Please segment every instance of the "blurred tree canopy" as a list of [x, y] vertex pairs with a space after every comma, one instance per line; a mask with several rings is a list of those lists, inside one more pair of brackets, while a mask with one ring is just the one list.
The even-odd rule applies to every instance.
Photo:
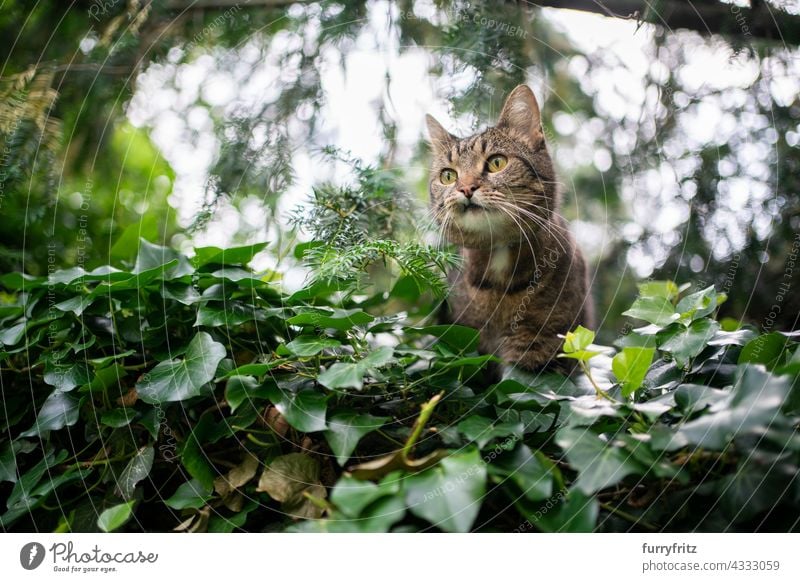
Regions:
[[[39, 275], [54, 267], [132, 264], [140, 237], [166, 245], [220, 226], [213, 219], [223, 204], [243, 211], [254, 200], [263, 207], [272, 232], [285, 231], [278, 202], [296, 180], [293, 152], [330, 145], [319, 114], [327, 99], [321, 71], [332, 61], [345, 68], [346, 56], [371, 37], [398, 52], [423, 51], [430, 56], [429, 77], [442, 80], [452, 117], [464, 127], [478, 128], [492, 121], [499, 100], [518, 83], [531, 82], [544, 100], [545, 128], [564, 184], [568, 215], [595, 265], [593, 288], [605, 318], [600, 332], [618, 333], [622, 308], [635, 293], [635, 281], [649, 277], [705, 281], [730, 294], [722, 313], [764, 328], [796, 328], [800, 304], [796, 290], [800, 277], [797, 255], [800, 227], [800, 112], [798, 54], [800, 11], [794, 3], [769, 0], [746, 2], [694, 1], [691, 14], [683, 2], [604, 1], [464, 2], [224, 0], [91, 0], [26, 2], [6, 0], [0, 13], [4, 62], [0, 80], [0, 137], [3, 147], [0, 181], [0, 268]], [[238, 78], [263, 75], [265, 62], [270, 68], [269, 90], [239, 97], [223, 108], [199, 91], [181, 93], [180, 110], [204, 119], [203, 131], [188, 126], [188, 144], [209, 140], [214, 153], [205, 174], [200, 205], [189, 221], [177, 216], [175, 193], [176, 170], [153, 140], [153, 124], [132, 124], [128, 116], [134, 99], [169, 99], [140, 85], [150, 73], [178, 91], [188, 66], [202, 61], [214, 71], [237, 71]], [[553, 17], [567, 7], [629, 21], [647, 59], [644, 64], [611, 51], [583, 48]], [[392, 80], [388, 73], [383, 98], [374, 104], [384, 145], [374, 162], [388, 171], [424, 165], [427, 153], [421, 142], [410, 155], [398, 151], [399, 119], [388, 95]], [[729, 86], [697, 82], [694, 59], [698, 53], [722, 55], [746, 74]], [[408, 172], [408, 186], [421, 200], [426, 196], [419, 172]], [[231, 240], [244, 243], [251, 233], [241, 220]], [[274, 243], [269, 249], [277, 258], [282, 248]]]

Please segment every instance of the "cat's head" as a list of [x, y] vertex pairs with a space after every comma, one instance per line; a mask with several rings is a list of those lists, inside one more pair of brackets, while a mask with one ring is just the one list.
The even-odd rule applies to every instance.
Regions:
[[525, 240], [538, 231], [547, 231], [559, 204], [553, 165], [547, 149], [541, 123], [539, 107], [533, 92], [523, 84], [514, 89], [507, 99], [495, 126], [475, 135], [461, 139], [451, 134], [431, 116], [426, 116], [433, 156], [429, 185], [433, 215], [441, 226], [444, 236], [453, 243], [472, 248], [488, 248], [508, 245]]

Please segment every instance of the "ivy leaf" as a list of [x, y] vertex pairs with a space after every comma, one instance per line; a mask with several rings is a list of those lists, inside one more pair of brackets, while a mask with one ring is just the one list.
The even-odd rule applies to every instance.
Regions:
[[468, 532], [478, 514], [485, 491], [486, 481], [486, 467], [476, 448], [468, 452], [452, 455], [444, 459], [437, 465], [421, 473], [409, 476], [404, 485], [409, 510], [415, 515], [448, 532]]
[[788, 338], [782, 334], [774, 332], [768, 334], [762, 335], [755, 338], [748, 342], [741, 351], [738, 361], [739, 365], [748, 363], [757, 364], [764, 364], [770, 372], [777, 366], [781, 364], [787, 353]]
[[205, 487], [198, 479], [193, 479], [180, 485], [174, 494], [169, 498], [165, 500], [165, 504], [170, 508], [178, 510], [190, 508], [194, 509], [198, 509], [204, 506], [207, 501], [211, 499], [213, 491], [211, 487]]
[[367, 370], [355, 363], [344, 363], [338, 362], [333, 365], [317, 377], [320, 384], [330, 389], [347, 388], [354, 388], [360, 391], [363, 387], [363, 378]]
[[612, 359], [612, 370], [622, 387], [622, 395], [627, 398], [640, 388], [652, 362], [655, 352], [655, 348], [639, 347], [626, 347]]
[[139, 251], [133, 271], [134, 274], [140, 274], [157, 269], [161, 269], [163, 278], [168, 279], [173, 279], [188, 275], [194, 272], [193, 268], [186, 257], [182, 254], [170, 248], [156, 245], [141, 237], [139, 247]]
[[563, 428], [557, 432], [556, 442], [565, 452], [568, 462], [578, 473], [578, 478], [575, 484], [576, 488], [588, 495], [616, 484], [630, 474], [640, 474], [645, 472], [646, 468], [632, 458], [628, 452], [614, 443], [605, 441], [592, 431], [580, 428]]
[[553, 469], [552, 462], [548, 460], [540, 453], [533, 454], [528, 446], [521, 444], [512, 451], [499, 456], [496, 460], [488, 464], [490, 475], [511, 481], [519, 487], [525, 497], [533, 501], [539, 501], [547, 499], [552, 495], [553, 483]]
[[36, 418], [34, 425], [28, 430], [20, 435], [24, 437], [35, 436], [40, 436], [49, 431], [58, 430], [66, 426], [72, 426], [78, 421], [79, 413], [80, 400], [60, 390], [55, 390], [45, 401]]
[[266, 248], [267, 243], [263, 242], [244, 246], [234, 247], [224, 249], [213, 246], [194, 248], [195, 255], [191, 262], [198, 268], [208, 264], [231, 265], [245, 265], [251, 261], [255, 255]]
[[750, 520], [760, 515], [774, 510], [775, 500], [785, 496], [792, 486], [791, 482], [796, 478], [795, 474], [787, 474], [779, 468], [780, 462], [776, 457], [761, 460], [761, 455], [756, 454], [740, 460], [736, 469], [735, 473], [722, 477], [718, 482], [716, 490], [719, 494], [720, 500], [720, 506], [727, 516]]
[[387, 421], [389, 417], [378, 417], [367, 414], [359, 414], [352, 412], [338, 413], [329, 420], [324, 435], [336, 457], [338, 463], [341, 467], [348, 461], [361, 438], [367, 434], [381, 427]]
[[202, 448], [201, 443], [201, 439], [207, 429], [201, 422], [196, 424], [192, 431], [187, 437], [183, 445], [180, 456], [181, 462], [189, 474], [202, 484], [204, 488], [212, 488], [216, 473], [210, 464], [205, 453]]
[[676, 307], [676, 311], [680, 314], [681, 319], [685, 321], [694, 321], [712, 313], [716, 308], [720, 304], [726, 299], [724, 293], [718, 296], [713, 285], [699, 291], [688, 295], [679, 301]]
[[594, 497], [586, 495], [579, 490], [570, 490], [569, 492], [563, 491], [556, 495], [554, 501], [556, 505], [552, 510], [538, 514], [533, 518], [533, 522], [542, 532], [561, 533], [588, 533], [594, 530], [599, 512], [598, 502]]
[[575, 330], [568, 332], [565, 336], [563, 349], [565, 353], [571, 353], [586, 349], [591, 345], [594, 340], [595, 336], [594, 332], [579, 325]]
[[243, 403], [258, 399], [267, 399], [269, 396], [269, 392], [266, 386], [257, 382], [252, 376], [240, 375], [235, 375], [228, 378], [225, 390], [225, 398], [231, 408], [231, 412], [235, 412]]
[[279, 359], [275, 359], [267, 363], [254, 363], [242, 365], [228, 372], [225, 372], [222, 378], [229, 378], [233, 376], [262, 376], [268, 371], [273, 369], [285, 363], [287, 360]]
[[326, 430], [326, 423], [327, 397], [311, 388], [300, 388], [295, 390], [293, 386], [281, 387], [273, 383], [265, 386], [266, 392], [270, 400], [291, 426], [302, 432], [313, 432]]
[[0, 330], [0, 345], [12, 346], [19, 342], [24, 336], [27, 325], [27, 321], [23, 321], [10, 327]]
[[45, 367], [45, 371], [43, 379], [46, 383], [64, 392], [70, 391], [76, 387], [86, 384], [90, 382], [88, 367], [86, 363], [78, 363], [70, 365], [61, 365], [48, 361]]
[[136, 501], [129, 501], [129, 502], [117, 505], [103, 511], [98, 518], [97, 524], [100, 529], [105, 532], [111, 532], [119, 528], [127, 522], [131, 516], [133, 506]]
[[207, 332], [198, 332], [189, 344], [184, 358], [161, 362], [152, 370], [143, 376], [136, 386], [137, 392], [142, 400], [151, 404], [165, 402], [181, 401], [201, 394], [203, 389], [214, 377], [218, 366], [226, 354], [225, 346], [215, 341]]
[[692, 322], [688, 327], [678, 324], [673, 324], [659, 332], [656, 337], [660, 349], [671, 354], [680, 368], [685, 368], [691, 359], [700, 354], [706, 346], [709, 340], [716, 334], [720, 327], [716, 321], [705, 318]]
[[658, 326], [665, 326], [681, 317], [675, 312], [675, 308], [670, 300], [662, 296], [648, 296], [637, 298], [631, 308], [622, 314], [637, 319], [643, 320]]
[[491, 419], [477, 415], [473, 415], [458, 423], [458, 430], [469, 440], [476, 443], [480, 449], [496, 438], [505, 437], [513, 435], [521, 438], [524, 428], [521, 422], [500, 422], [496, 423]]
[[586, 349], [593, 343], [596, 334], [580, 325], [574, 330], [566, 333], [564, 337], [563, 352], [558, 357], [565, 357], [582, 361], [588, 361], [602, 352]]
[[[356, 479], [346, 473], [338, 481], [331, 494], [331, 500], [343, 514], [353, 518], [358, 517], [365, 507], [382, 496], [389, 494], [387, 488], [371, 482]], [[395, 485], [393, 494], [399, 492], [399, 480], [393, 479]]]
[[312, 326], [318, 328], [333, 328], [342, 331], [347, 331], [357, 325], [363, 325], [373, 321], [374, 317], [359, 309], [343, 310], [345, 309], [312, 308], [305, 311], [286, 320], [290, 325], [307, 326]]
[[642, 297], [662, 297], [671, 301], [678, 297], [680, 291], [677, 285], [673, 281], [667, 280], [660, 281], [649, 281], [638, 284], [639, 294]]
[[242, 302], [231, 300], [227, 300], [220, 304], [216, 302], [206, 302], [200, 305], [194, 325], [194, 327], [234, 327], [250, 321], [259, 321], [265, 319], [264, 312], [251, 305], [246, 304]]
[[359, 361], [354, 363], [345, 363], [339, 362], [334, 364], [327, 370], [318, 376], [318, 382], [329, 389], [348, 388], [362, 389], [364, 377], [370, 369], [381, 367], [393, 361], [393, 348], [386, 346], [382, 346]]
[[93, 295], [77, 295], [54, 305], [55, 308], [61, 311], [71, 312], [77, 316], [79, 316], [98, 298]]
[[722, 390], [709, 387], [703, 385], [683, 384], [674, 389], [674, 399], [678, 408], [683, 410], [686, 416], [703, 409], [727, 397], [728, 393]]
[[791, 420], [780, 413], [780, 409], [786, 401], [790, 393], [792, 384], [789, 378], [771, 375], [760, 366], [746, 365], [740, 368], [738, 379], [728, 396], [713, 403], [704, 415], [683, 424], [667, 442], [660, 443], [663, 449], [672, 450], [691, 444], [700, 447], [713, 450], [724, 450], [732, 440], [748, 435], [763, 435], [768, 429], [777, 430], [783, 428], [790, 432]]
[[368, 532], [386, 532], [393, 525], [404, 517], [406, 510], [406, 505], [402, 491], [403, 473], [398, 471], [387, 475], [378, 485], [367, 481], [360, 481], [346, 474], [337, 483], [331, 495], [331, 500], [339, 511], [352, 521], [336, 520], [344, 526], [341, 531]]
[[[5, 444], [5, 445], [0, 452], [0, 482], [8, 482], [15, 483], [17, 480], [17, 464], [16, 457], [17, 449], [13, 441]], [[26, 442], [24, 441], [16, 441], [19, 442]]]
[[367, 533], [386, 533], [396, 523], [404, 518], [406, 511], [406, 504], [400, 493], [393, 495], [385, 495], [369, 505], [355, 523], [359, 531]]
[[131, 500], [136, 486], [139, 482], [148, 476], [151, 470], [154, 461], [155, 453], [152, 446], [148, 445], [139, 449], [118, 478], [115, 490], [115, 494], [126, 500]]
[[322, 338], [315, 336], [300, 336], [285, 345], [292, 354], [301, 357], [305, 357], [314, 356], [326, 349], [331, 349], [341, 346], [341, 342], [332, 338]]

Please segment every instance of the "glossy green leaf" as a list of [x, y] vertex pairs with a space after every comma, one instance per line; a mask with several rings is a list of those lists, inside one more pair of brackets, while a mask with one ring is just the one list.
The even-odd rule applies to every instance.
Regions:
[[710, 314], [725, 300], [725, 294], [718, 295], [714, 286], [710, 286], [700, 291], [688, 295], [680, 300], [676, 306], [676, 310], [681, 316], [681, 320], [693, 321]]
[[594, 332], [579, 325], [577, 328], [572, 331], [567, 332], [564, 340], [563, 351], [568, 354], [587, 349], [593, 343], [595, 336]]
[[115, 493], [119, 496], [126, 500], [131, 500], [137, 484], [148, 476], [152, 468], [155, 456], [155, 452], [153, 447], [148, 445], [139, 449], [119, 476], [116, 481]]
[[251, 376], [244, 376], [236, 375], [228, 378], [225, 390], [225, 398], [231, 408], [231, 412], [235, 412], [243, 403], [258, 400], [269, 398], [269, 391], [265, 385], [259, 383]]
[[629, 475], [645, 473], [646, 469], [625, 450], [615, 443], [604, 440], [598, 435], [588, 429], [576, 428], [565, 428], [558, 431], [555, 442], [564, 450], [568, 462], [578, 473], [578, 478], [575, 485], [579, 490], [588, 495], [616, 484]]
[[180, 451], [180, 457], [182, 465], [186, 468], [187, 472], [205, 488], [209, 489], [213, 487], [213, 481], [218, 474], [211, 465], [206, 453], [202, 447], [203, 427], [198, 423], [192, 431], [187, 437]]
[[[593, 496], [586, 495], [579, 490], [561, 491], [553, 497], [551, 502], [552, 508], [541, 511], [530, 518], [532, 524], [538, 529], [544, 532], [557, 533], [585, 533], [594, 531], [599, 513], [599, 504]], [[549, 506], [545, 505], [544, 510]]]
[[387, 421], [389, 417], [378, 417], [367, 414], [359, 414], [350, 412], [336, 414], [328, 420], [327, 429], [324, 433], [325, 438], [336, 456], [337, 461], [340, 466], [344, 466], [352, 454], [361, 438], [367, 434], [380, 428]]
[[78, 421], [80, 401], [79, 399], [69, 394], [56, 389], [46, 400], [36, 417], [34, 425], [28, 430], [23, 432], [21, 436], [40, 436], [49, 431], [56, 430], [73, 425]]
[[254, 244], [236, 247], [222, 249], [217, 247], [199, 247], [194, 250], [195, 255], [191, 261], [197, 268], [209, 264], [232, 265], [245, 265], [251, 261], [255, 255], [264, 250], [268, 243], [264, 242]]
[[621, 384], [623, 396], [628, 397], [641, 387], [645, 377], [651, 364], [656, 350], [652, 348], [636, 347], [625, 347], [622, 351], [615, 356], [612, 361], [612, 369], [619, 383]]
[[477, 449], [452, 455], [444, 459], [437, 465], [420, 473], [408, 477], [404, 485], [409, 511], [446, 532], [469, 532], [478, 514], [486, 488], [486, 467], [477, 450]]
[[364, 377], [370, 369], [382, 367], [394, 360], [392, 347], [384, 346], [372, 352], [362, 359], [354, 363], [345, 363], [339, 362], [334, 364], [327, 370], [318, 376], [318, 382], [329, 389], [349, 388], [362, 389]]
[[661, 326], [665, 326], [676, 320], [680, 317], [671, 301], [665, 297], [661, 296], [638, 297], [631, 308], [622, 314], [632, 318], [643, 320], [655, 325]]
[[292, 354], [301, 357], [307, 357], [314, 356], [327, 349], [332, 349], [341, 346], [341, 342], [335, 339], [329, 338], [323, 338], [316, 336], [300, 336], [285, 345]]
[[325, 430], [326, 424], [327, 396], [309, 388], [302, 388], [298, 390], [286, 389], [267, 383], [266, 389], [269, 399], [292, 427], [303, 432], [313, 432]]
[[381, 497], [389, 495], [395, 496], [400, 492], [402, 479], [399, 473], [393, 473], [384, 478], [380, 484], [359, 480], [345, 474], [338, 481], [331, 494], [331, 500], [343, 514], [354, 518], [360, 516], [364, 509]]
[[215, 341], [207, 332], [198, 332], [190, 343], [183, 358], [162, 362], [142, 377], [136, 387], [141, 399], [148, 403], [181, 401], [201, 394], [203, 389], [214, 377], [219, 364], [226, 354], [225, 346]]
[[659, 443], [660, 447], [671, 451], [683, 446], [692, 445], [712, 450], [723, 450], [734, 440], [747, 436], [762, 435], [768, 430], [791, 430], [792, 421], [779, 412], [789, 397], [792, 384], [788, 377], [772, 376], [760, 366], [746, 365], [740, 368], [739, 376], [735, 385], [725, 398], [719, 399], [710, 406], [707, 413], [680, 426], [669, 439]]
[[180, 485], [173, 495], [165, 500], [165, 504], [172, 509], [179, 510], [190, 508], [194, 509], [198, 509], [202, 507], [211, 499], [213, 492], [213, 487], [204, 487], [202, 483], [196, 479], [193, 479]]
[[520, 438], [523, 432], [523, 425], [518, 422], [496, 422], [491, 419], [477, 415], [472, 415], [462, 421], [458, 425], [458, 429], [469, 441], [474, 442], [482, 449], [490, 442], [496, 438], [502, 438], [512, 436]]
[[680, 324], [671, 325], [657, 334], [657, 342], [661, 350], [671, 354], [679, 367], [684, 368], [691, 359], [699, 355], [719, 329], [719, 324], [715, 321], [708, 319], [700, 319], [693, 322], [687, 328]]
[[759, 336], [747, 343], [742, 350], [738, 359], [738, 364], [764, 364], [770, 371], [781, 364], [786, 357], [787, 353], [788, 338], [780, 333], [775, 332]]
[[549, 498], [553, 491], [553, 477], [554, 473], [553, 464], [540, 454], [531, 452], [530, 448], [523, 444], [519, 444], [512, 451], [501, 454], [488, 465], [489, 473], [501, 480], [501, 484], [507, 481], [514, 483], [526, 498], [533, 501], [540, 501]]
[[679, 288], [673, 281], [667, 280], [662, 280], [660, 281], [649, 281], [638, 284], [639, 294], [642, 297], [648, 297], [665, 298], [671, 301], [678, 297], [679, 292]]
[[97, 525], [102, 531], [107, 532], [115, 531], [121, 527], [130, 519], [135, 501], [129, 501], [129, 502], [117, 505], [109, 508], [102, 512], [98, 518]]
[[302, 326], [310, 326], [318, 328], [331, 328], [346, 331], [358, 325], [363, 325], [373, 321], [374, 317], [361, 310], [355, 309], [350, 310], [336, 309], [321, 309], [309, 309], [286, 320], [288, 324]]
[[101, 424], [114, 428], [118, 428], [129, 425], [133, 421], [137, 414], [136, 409], [126, 408], [116, 408], [105, 411], [101, 414], [100, 420]]
[[194, 270], [186, 257], [180, 253], [172, 249], [153, 244], [142, 238], [139, 242], [139, 250], [133, 272], [135, 274], [139, 274], [156, 269], [160, 270], [164, 279], [172, 279], [191, 274]]
[[45, 372], [43, 378], [46, 383], [64, 392], [69, 391], [77, 387], [88, 383], [90, 379], [88, 365], [86, 362], [64, 365], [48, 362], [45, 368]]

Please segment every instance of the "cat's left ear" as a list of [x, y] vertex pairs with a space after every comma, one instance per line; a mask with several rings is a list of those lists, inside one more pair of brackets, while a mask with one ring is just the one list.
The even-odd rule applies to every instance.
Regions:
[[543, 133], [539, 105], [531, 89], [525, 85], [518, 85], [510, 94], [506, 100], [500, 115], [497, 126], [512, 129], [527, 137], [532, 143], [536, 143], [543, 139]]

